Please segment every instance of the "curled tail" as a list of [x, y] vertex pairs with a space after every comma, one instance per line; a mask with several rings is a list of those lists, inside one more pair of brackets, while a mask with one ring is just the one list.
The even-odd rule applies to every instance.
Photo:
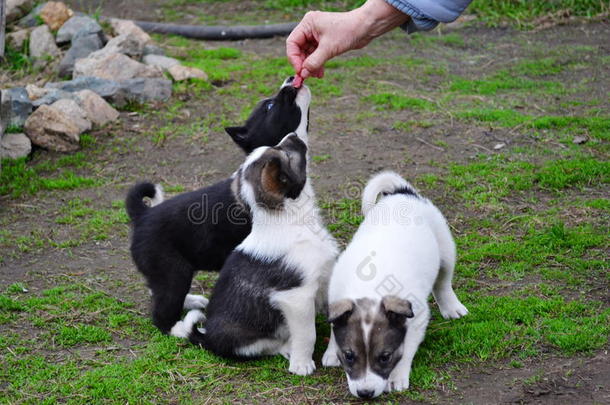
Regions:
[[127, 212], [132, 221], [137, 220], [149, 207], [144, 203], [143, 198], [147, 197], [151, 199], [151, 207], [159, 204], [164, 201], [163, 187], [147, 182], [137, 184], [130, 189], [127, 195], [125, 204]]
[[364, 190], [362, 197], [362, 212], [365, 217], [374, 206], [380, 194], [386, 195], [399, 194], [411, 195], [421, 199], [421, 197], [414, 187], [397, 173], [390, 171], [384, 171], [373, 176], [368, 182]]

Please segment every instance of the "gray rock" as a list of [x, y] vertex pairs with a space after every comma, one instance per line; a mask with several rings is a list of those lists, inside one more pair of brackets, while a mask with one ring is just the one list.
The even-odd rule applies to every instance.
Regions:
[[33, 5], [34, 1], [32, 0], [7, 0], [5, 12], [6, 12], [6, 22], [10, 23], [17, 20], [30, 11]]
[[5, 134], [0, 140], [0, 158], [7, 158], [16, 159], [27, 156], [31, 153], [32, 145], [30, 139], [26, 135], [22, 133], [16, 134]]
[[156, 101], [163, 101], [168, 99], [171, 97], [172, 89], [172, 83], [170, 80], [158, 78], [137, 78], [121, 82], [121, 85], [125, 92], [128, 100], [141, 102]]
[[110, 40], [103, 49], [101, 49], [91, 54], [90, 57], [95, 58], [101, 58], [113, 54], [118, 54], [116, 53], [127, 55], [137, 60], [140, 60], [143, 52], [143, 46], [141, 42], [139, 42], [135, 36], [128, 34], [120, 35]]
[[54, 82], [50, 82], [45, 85], [45, 88], [62, 90], [68, 92], [76, 92], [87, 89], [91, 90], [106, 99], [112, 98], [114, 96], [122, 90], [121, 85], [115, 81], [93, 77], [79, 77], [70, 81]]
[[68, 99], [61, 99], [52, 104], [51, 107], [56, 109], [64, 114], [78, 127], [80, 132], [89, 131], [92, 127], [92, 122], [88, 119], [86, 111], [79, 105], [76, 101]]
[[61, 99], [66, 99], [77, 100], [76, 96], [72, 93], [57, 89], [52, 89], [43, 96], [33, 101], [32, 104], [35, 108], [39, 107], [43, 105], [50, 105]]
[[121, 53], [117, 53], [99, 57], [95, 57], [91, 56], [83, 59], [78, 59], [74, 65], [73, 76], [76, 78], [82, 76], [90, 76], [119, 81], [140, 77], [148, 78], [159, 77], [163, 75], [162, 71], [156, 67], [148, 66], [136, 61]]
[[9, 46], [13, 49], [18, 51], [22, 51], [24, 46], [25, 41], [29, 38], [31, 29], [21, 29], [7, 34], [6, 39]]
[[26, 89], [21, 87], [17, 87], [2, 91], [4, 100], [3, 109], [8, 105], [8, 125], [19, 127], [23, 126], [33, 109], [32, 103], [29, 98]]
[[117, 120], [119, 117], [119, 112], [107, 103], [102, 97], [90, 90], [83, 90], [75, 94], [79, 100], [80, 105], [86, 113], [89, 120], [93, 122], [94, 125], [99, 126], [103, 126], [109, 122]]
[[46, 84], [44, 88], [62, 90], [68, 92], [77, 92], [87, 89], [91, 90], [110, 102], [118, 106], [123, 106], [129, 101], [145, 102], [154, 101], [163, 101], [171, 98], [172, 84], [170, 80], [159, 78], [140, 78], [132, 79], [120, 82], [94, 77], [80, 77], [70, 81], [56, 82], [51, 82]]
[[143, 63], [147, 65], [161, 68], [164, 71], [166, 71], [172, 67], [177, 65], [181, 65], [179, 61], [173, 58], [159, 55], [147, 55], [143, 57]]
[[149, 55], [158, 55], [165, 56], [165, 52], [163, 49], [156, 45], [152, 44], [148, 44], [144, 46], [143, 50], [143, 54], [144, 56]]
[[56, 42], [59, 44], [70, 42], [77, 33], [81, 35], [94, 34], [102, 33], [102, 27], [93, 19], [86, 16], [73, 16], [57, 31]]
[[182, 81], [191, 79], [195, 79], [208, 80], [207, 74], [203, 71], [197, 68], [179, 65], [174, 65], [168, 69], [168, 72], [172, 77], [175, 81]]
[[35, 27], [42, 24], [40, 17], [40, 13], [41, 11], [47, 3], [42, 3], [34, 8], [27, 16], [18, 21], [17, 26], [24, 28], [30, 28]]
[[47, 25], [43, 25], [38, 27], [31, 31], [29, 44], [30, 56], [31, 58], [35, 59], [35, 62], [44, 63], [46, 62], [46, 58], [59, 56], [60, 52]]
[[110, 24], [117, 35], [122, 35], [126, 34], [133, 35], [142, 46], [151, 42], [151, 37], [131, 20], [126, 20], [116, 19], [112, 18], [114, 19], [110, 19]]
[[10, 115], [10, 99], [7, 90], [0, 90], [0, 138], [2, 138], [3, 133], [9, 125]]
[[71, 77], [74, 69], [74, 65], [77, 59], [84, 58], [91, 54], [93, 52], [102, 48], [103, 44], [98, 34], [96, 33], [83, 35], [79, 32], [72, 41], [71, 47], [65, 54], [58, 66], [58, 73], [60, 77]]
[[70, 119], [66, 114], [48, 105], [43, 105], [34, 112], [27, 120], [24, 127], [26, 135], [31, 139], [32, 143], [41, 147], [51, 150], [61, 152], [71, 152], [79, 149], [80, 134], [80, 130]]

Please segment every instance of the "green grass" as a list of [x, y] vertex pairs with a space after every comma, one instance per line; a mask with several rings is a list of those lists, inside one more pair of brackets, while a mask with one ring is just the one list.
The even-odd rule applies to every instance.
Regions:
[[565, 93], [565, 86], [560, 82], [544, 80], [534, 80], [516, 76], [507, 71], [499, 71], [489, 76], [479, 79], [468, 79], [456, 77], [449, 82], [449, 90], [455, 92], [463, 94], [494, 95], [507, 92], [525, 92], [542, 93], [552, 95], [559, 95]]
[[435, 104], [430, 101], [424, 99], [404, 96], [403, 95], [388, 93], [380, 93], [368, 96], [364, 98], [364, 102], [369, 102], [382, 108], [386, 108], [392, 110], [412, 109], [415, 110], [431, 110], [435, 108]]
[[6, 159], [2, 161], [2, 170], [0, 173], [0, 195], [9, 195], [12, 197], [18, 197], [24, 194], [34, 195], [39, 192], [45, 190], [68, 190], [89, 187], [99, 184], [97, 180], [76, 174], [72, 169], [86, 166], [86, 158], [84, 153], [80, 152], [75, 154], [66, 156], [58, 159], [52, 162], [50, 161], [35, 165], [31, 165], [26, 157], [14, 160]]
[[531, 116], [509, 109], [491, 109], [481, 108], [457, 112], [456, 115], [460, 118], [477, 121], [484, 123], [490, 123], [500, 127], [513, 127], [522, 125], [526, 128], [530, 128], [540, 130], [555, 130], [566, 131], [570, 134], [579, 133], [584, 133], [589, 135], [593, 138], [604, 140], [610, 140], [610, 116], [541, 116], [539, 117]]
[[469, 7], [467, 11], [475, 14], [488, 24], [492, 26], [496, 26], [503, 22], [508, 22], [522, 28], [532, 28], [532, 22], [535, 18], [564, 10], [569, 10], [571, 16], [581, 16], [588, 17], [593, 16], [608, 10], [608, 3], [601, 0], [560, 0], [552, 1], [536, 0], [532, 1], [520, 0], [475, 0]]

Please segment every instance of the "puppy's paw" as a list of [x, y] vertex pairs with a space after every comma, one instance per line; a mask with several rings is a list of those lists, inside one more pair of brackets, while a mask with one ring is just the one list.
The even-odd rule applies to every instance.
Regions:
[[406, 390], [409, 388], [409, 373], [399, 375], [391, 375], [387, 383], [386, 387], [384, 391], [388, 393], [393, 391], [398, 392]]
[[299, 375], [304, 376], [312, 374], [316, 367], [314, 362], [311, 358], [311, 360], [299, 361], [290, 361], [289, 372]]
[[190, 310], [193, 309], [205, 309], [209, 303], [208, 299], [201, 295], [187, 294], [184, 301], [184, 309]]
[[468, 311], [466, 307], [458, 301], [456, 301], [449, 305], [445, 305], [441, 308], [442, 307], [438, 307], [444, 319], [457, 319], [468, 314]]
[[340, 362], [338, 357], [335, 351], [331, 350], [326, 350], [326, 351], [323, 356], [322, 361], [322, 365], [325, 367], [336, 367], [340, 366]]

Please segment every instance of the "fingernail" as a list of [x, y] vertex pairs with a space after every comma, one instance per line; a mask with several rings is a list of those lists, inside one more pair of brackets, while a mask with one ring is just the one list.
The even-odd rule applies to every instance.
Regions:
[[305, 68], [304, 67], [301, 71], [300, 76], [304, 78], [306, 78], [310, 76], [310, 72]]

